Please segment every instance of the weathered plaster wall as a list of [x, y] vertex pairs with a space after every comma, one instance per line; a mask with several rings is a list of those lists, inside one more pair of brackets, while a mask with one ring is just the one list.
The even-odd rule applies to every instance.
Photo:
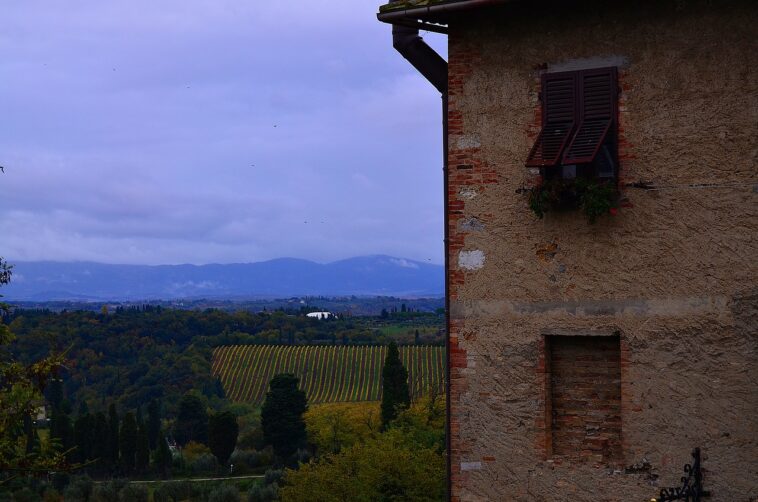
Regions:
[[[451, 454], [454, 500], [650, 500], [662, 486], [676, 486], [694, 446], [703, 448], [707, 487], [714, 501], [745, 501], [758, 497], [758, 357], [758, 30], [758, 11], [753, 2], [630, 2], [627, 9], [608, 1], [594, 4], [557, 3], [550, 8], [531, 2], [517, 3], [500, 13], [453, 22], [449, 39], [449, 242], [451, 317]], [[535, 217], [517, 190], [535, 181], [523, 164], [539, 128], [539, 72], [599, 61], [619, 61], [621, 183], [643, 180], [668, 189], [653, 191], [625, 188], [626, 204], [618, 214], [589, 225], [580, 213]], [[621, 333], [623, 462], [614, 466], [554, 461], [548, 454], [545, 408], [544, 335]], [[644, 461], [651, 465], [634, 473], [624, 469]], [[717, 184], [708, 188], [686, 187], [692, 184]]]

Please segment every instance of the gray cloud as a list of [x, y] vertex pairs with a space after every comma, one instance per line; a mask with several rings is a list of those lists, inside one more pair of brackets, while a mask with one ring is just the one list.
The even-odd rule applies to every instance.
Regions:
[[[0, 34], [0, 161], [7, 173], [0, 176], [0, 255], [15, 260], [90, 260], [117, 263], [177, 263], [242, 262], [289, 256], [326, 261], [361, 254], [381, 253], [442, 262], [442, 194], [439, 96], [391, 47], [389, 27], [375, 20], [376, 1], [289, 2], [167, 1], [96, 2], [28, 1], [4, 6], [4, 29]], [[444, 38], [430, 34], [427, 38], [444, 53]]]

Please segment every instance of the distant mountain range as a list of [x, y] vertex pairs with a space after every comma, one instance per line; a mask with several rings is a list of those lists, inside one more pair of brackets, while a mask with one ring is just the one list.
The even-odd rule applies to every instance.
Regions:
[[93, 300], [147, 300], [189, 298], [241, 298], [282, 297], [312, 295], [348, 295], [435, 296], [444, 294], [444, 266], [387, 256], [377, 255], [352, 258], [325, 264], [300, 259], [284, 258], [257, 263], [192, 265], [119, 265], [84, 262], [14, 262], [12, 282], [0, 290], [7, 301]]

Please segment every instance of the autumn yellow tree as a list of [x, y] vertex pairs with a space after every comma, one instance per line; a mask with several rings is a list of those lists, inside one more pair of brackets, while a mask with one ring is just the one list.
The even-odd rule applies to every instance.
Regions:
[[[64, 452], [40, 443], [37, 437], [33, 422], [38, 408], [43, 401], [43, 392], [47, 383], [62, 367], [64, 359], [63, 354], [55, 354], [31, 364], [25, 364], [16, 360], [9, 348], [15, 338], [5, 320], [10, 308], [5, 304], [0, 303], [0, 474], [0, 485], [18, 477], [34, 474], [41, 475], [49, 472], [68, 470], [72, 468], [66, 461]], [[0, 286], [10, 283], [13, 267], [0, 257]]]

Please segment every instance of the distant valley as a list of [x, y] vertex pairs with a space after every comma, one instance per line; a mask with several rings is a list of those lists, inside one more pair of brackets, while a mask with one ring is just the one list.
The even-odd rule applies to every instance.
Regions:
[[11, 284], [3, 288], [2, 293], [8, 301], [41, 301], [64, 300], [92, 301], [107, 300], [139, 300], [193, 298], [225, 298], [232, 299], [280, 297], [304, 295], [387, 295], [403, 297], [444, 295], [444, 266], [381, 255], [352, 258], [325, 264], [300, 259], [284, 258], [255, 263], [192, 265], [119, 265], [84, 262], [14, 262], [13, 278]]

